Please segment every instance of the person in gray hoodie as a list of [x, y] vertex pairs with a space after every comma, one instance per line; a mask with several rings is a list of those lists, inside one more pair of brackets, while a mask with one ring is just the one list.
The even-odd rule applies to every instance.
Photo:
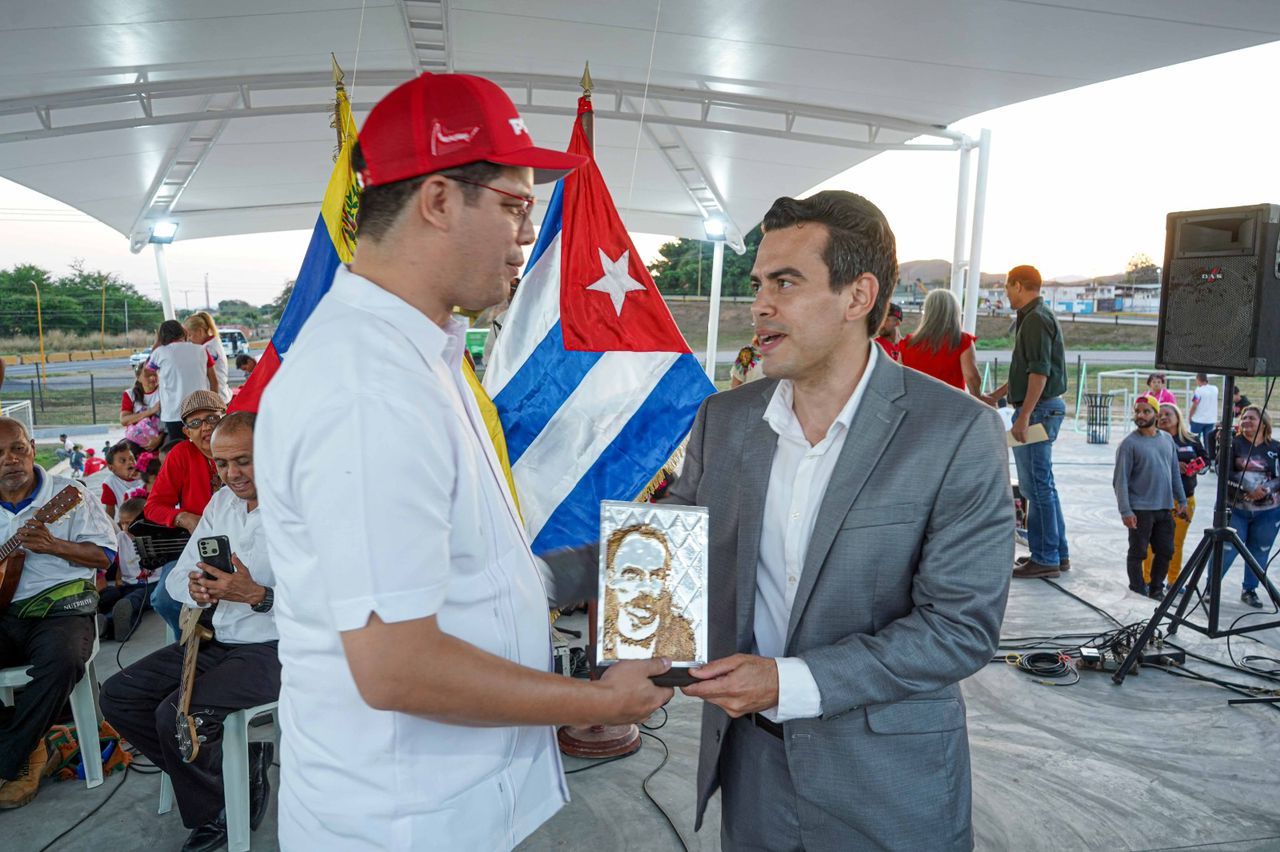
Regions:
[[[1176, 445], [1170, 436], [1156, 427], [1159, 403], [1152, 395], [1142, 395], [1135, 400], [1133, 414], [1136, 429], [1123, 440], [1117, 450], [1113, 480], [1119, 511], [1128, 534], [1127, 570], [1130, 590], [1158, 599], [1163, 596], [1165, 580], [1174, 548], [1174, 514], [1186, 518], [1187, 502], [1178, 464]], [[1142, 567], [1149, 547], [1153, 554], [1149, 584], [1145, 582]]]

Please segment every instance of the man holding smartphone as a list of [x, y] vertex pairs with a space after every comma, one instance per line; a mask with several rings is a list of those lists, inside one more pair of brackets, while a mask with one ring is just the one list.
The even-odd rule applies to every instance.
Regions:
[[[228, 713], [277, 700], [281, 683], [274, 612], [273, 574], [269, 565], [254, 476], [253, 444], [254, 414], [238, 411], [222, 419], [212, 433], [212, 457], [224, 487], [212, 496], [176, 566], [165, 582], [172, 597], [187, 607], [212, 610], [213, 639], [201, 645], [188, 714], [199, 719], [199, 735], [205, 738], [193, 763], [183, 763], [175, 733], [184, 649], [181, 643], [170, 644], [110, 678], [101, 688], [102, 713], [126, 739], [169, 775], [184, 825], [192, 829], [183, 852], [203, 852], [221, 847], [227, 838], [221, 770], [221, 726]], [[266, 814], [269, 792], [267, 773], [274, 753], [271, 743], [250, 743], [250, 825], [255, 829]]]

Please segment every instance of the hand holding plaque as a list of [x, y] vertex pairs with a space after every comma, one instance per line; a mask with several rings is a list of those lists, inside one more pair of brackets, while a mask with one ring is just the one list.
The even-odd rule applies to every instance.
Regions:
[[620, 661], [666, 657], [672, 660], [671, 671], [654, 679], [659, 685], [683, 685], [693, 681], [687, 670], [706, 661], [706, 593], [708, 516], [706, 508], [657, 506], [651, 503], [602, 502], [600, 570], [600, 604], [598, 611], [596, 662], [601, 667]]

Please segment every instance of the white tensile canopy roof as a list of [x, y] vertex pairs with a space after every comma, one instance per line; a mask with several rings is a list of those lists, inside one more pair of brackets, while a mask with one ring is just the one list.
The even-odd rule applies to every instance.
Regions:
[[0, 175], [71, 205], [114, 228], [142, 249], [156, 220], [174, 220], [181, 239], [312, 227], [334, 154], [330, 52], [345, 69], [358, 124], [386, 90], [420, 71], [464, 71], [494, 78], [512, 94], [539, 145], [566, 146], [585, 59], [595, 80], [597, 158], [630, 230], [701, 238], [706, 217], [723, 218], [734, 246], [777, 196], [798, 193], [882, 151], [912, 143], [967, 151], [978, 143], [945, 128], [951, 122], [985, 110], [1115, 77], [1280, 39], [1280, 4], [1267, 0], [1209, 3], [1187, 0], [808, 0], [798, 2], [590, 0], [66, 0], [26, 3], [7, 0], [0, 32]]

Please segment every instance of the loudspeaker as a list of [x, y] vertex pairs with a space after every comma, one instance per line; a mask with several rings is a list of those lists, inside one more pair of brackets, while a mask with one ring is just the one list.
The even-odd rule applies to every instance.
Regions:
[[1159, 368], [1242, 376], [1280, 376], [1280, 205], [1258, 205], [1243, 207], [1168, 213], [1157, 342], [1156, 364]]

